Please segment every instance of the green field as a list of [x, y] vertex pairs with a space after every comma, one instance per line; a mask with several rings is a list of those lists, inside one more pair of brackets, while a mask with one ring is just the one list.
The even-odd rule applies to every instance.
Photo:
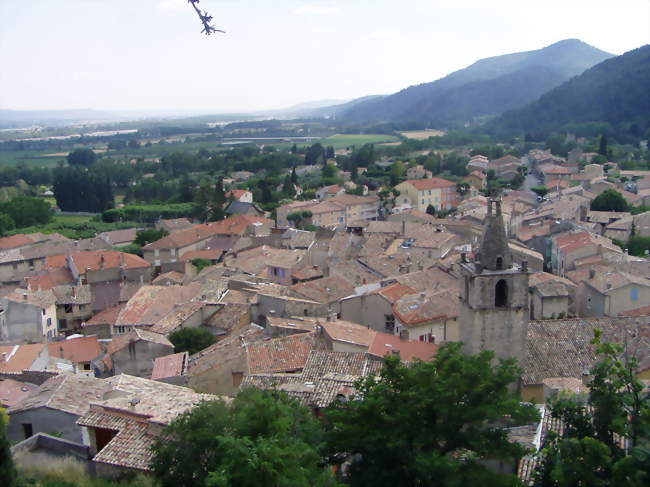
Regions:
[[398, 137], [392, 135], [378, 134], [337, 134], [321, 140], [321, 144], [328, 146], [333, 146], [335, 150], [350, 147], [353, 145], [358, 149], [365, 144], [377, 144], [389, 142], [395, 142], [400, 141]]
[[0, 166], [15, 166], [19, 163], [23, 163], [27, 166], [42, 167], [56, 167], [59, 160], [65, 160], [65, 156], [44, 157], [45, 154], [51, 154], [56, 151], [51, 150], [47, 150], [45, 151], [0, 151]]

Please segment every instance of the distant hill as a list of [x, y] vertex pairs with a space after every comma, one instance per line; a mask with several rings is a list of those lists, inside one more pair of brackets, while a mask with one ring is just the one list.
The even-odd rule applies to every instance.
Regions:
[[351, 122], [405, 121], [431, 122], [439, 124], [470, 120], [476, 117], [499, 114], [506, 110], [522, 106], [536, 99], [542, 94], [608, 58], [613, 56], [574, 38], [558, 42], [542, 49], [499, 56], [479, 60], [468, 67], [452, 73], [436, 81], [410, 87], [392, 95], [359, 103], [341, 113], [340, 117]]
[[107, 120], [116, 118], [115, 114], [107, 112], [88, 109], [70, 110], [12, 110], [0, 109], [0, 126], [13, 127], [20, 127], [39, 124], [49, 124], [56, 125], [68, 123], [88, 121]]
[[650, 129], [650, 44], [616, 57], [606, 60], [545, 94], [536, 101], [520, 109], [505, 113], [491, 124], [494, 129], [501, 132], [519, 133], [528, 132], [542, 135], [565, 128], [570, 124], [609, 123], [615, 131], [636, 137], [640, 137]]

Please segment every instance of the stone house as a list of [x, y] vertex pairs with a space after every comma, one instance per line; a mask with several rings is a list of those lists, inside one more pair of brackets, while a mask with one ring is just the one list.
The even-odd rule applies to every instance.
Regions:
[[422, 293], [405, 295], [393, 305], [393, 312], [395, 316], [395, 334], [410, 340], [417, 340], [432, 343], [436, 343], [460, 340], [458, 320], [460, 308], [457, 289], [443, 289]]
[[416, 165], [408, 168], [406, 173], [407, 179], [411, 180], [416, 179], [425, 179], [433, 177], [433, 173], [425, 168], [421, 165]]
[[99, 476], [114, 477], [130, 472], [147, 472], [151, 470], [151, 462], [153, 455], [151, 447], [163, 428], [179, 415], [195, 407], [203, 401], [216, 399], [216, 397], [204, 394], [198, 394], [187, 388], [152, 380], [124, 375], [121, 375], [104, 380], [110, 388], [111, 394], [93, 401], [86, 413], [78, 419], [77, 424], [82, 430], [83, 444], [89, 447], [94, 469]]
[[341, 312], [340, 302], [342, 299], [355, 293], [355, 287], [348, 281], [338, 276], [331, 276], [295, 284], [290, 287], [290, 295], [297, 298], [309, 300], [327, 306], [328, 314], [335, 314], [339, 317]]
[[253, 194], [251, 191], [244, 189], [233, 189], [225, 193], [226, 200], [230, 199], [234, 202], [253, 203]]
[[33, 291], [18, 289], [0, 299], [0, 343], [43, 342], [58, 335], [58, 325], [56, 313], [55, 295], [50, 290], [44, 291]]
[[83, 375], [71, 374], [62, 374], [50, 378], [37, 388], [33, 390], [21, 401], [8, 410], [10, 420], [7, 431], [10, 441], [14, 442], [28, 438], [37, 433], [59, 434], [61, 438], [78, 443], [82, 443], [82, 432], [81, 427], [77, 425], [77, 420], [87, 412], [91, 402], [102, 400], [105, 394], [110, 388], [103, 380]]
[[582, 316], [600, 317], [605, 316], [617, 316], [624, 312], [638, 308], [650, 302], [650, 278], [638, 276], [612, 269], [606, 272], [597, 272], [592, 269], [589, 273], [589, 277], [579, 284], [577, 292], [577, 315]]
[[316, 198], [319, 200], [325, 200], [329, 198], [337, 196], [345, 193], [345, 188], [337, 185], [326, 186], [321, 188], [316, 191]]
[[92, 304], [92, 295], [90, 285], [72, 285], [62, 285], [51, 288], [56, 298], [56, 312], [58, 323], [59, 332], [67, 336], [82, 329], [82, 324], [92, 317], [93, 313]]
[[563, 318], [567, 317], [569, 313], [569, 293], [564, 283], [556, 280], [548, 280], [531, 287], [531, 295], [530, 310], [531, 318], [537, 320]]
[[134, 327], [132, 331], [114, 338], [109, 344], [105, 355], [94, 361], [93, 365], [104, 375], [113, 375], [126, 374], [141, 377], [150, 377], [152, 372], [155, 359], [159, 357], [169, 355], [174, 352], [173, 344], [163, 335]]
[[395, 316], [393, 310], [393, 305], [401, 298], [406, 295], [416, 293], [416, 291], [409, 287], [400, 283], [396, 282], [364, 294], [354, 295], [345, 298], [340, 301], [341, 317], [342, 319], [370, 327], [374, 330], [392, 334], [395, 334]]

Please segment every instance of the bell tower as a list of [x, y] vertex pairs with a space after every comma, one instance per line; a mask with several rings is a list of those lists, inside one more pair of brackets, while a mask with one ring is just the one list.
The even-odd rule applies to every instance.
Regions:
[[472, 262], [468, 261], [464, 254], [460, 266], [463, 281], [461, 287], [460, 339], [463, 343], [463, 350], [469, 354], [475, 354], [485, 350], [492, 350], [497, 358], [516, 358], [521, 365], [524, 357], [529, 314], [528, 307], [528, 282], [529, 278], [527, 262], [523, 261], [518, 265], [513, 262], [512, 255], [508, 245], [499, 199], [489, 199], [486, 223], [479, 250]]

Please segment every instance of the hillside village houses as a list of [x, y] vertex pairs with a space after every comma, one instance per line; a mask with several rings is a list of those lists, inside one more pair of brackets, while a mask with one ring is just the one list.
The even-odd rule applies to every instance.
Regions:
[[[374, 190], [361, 197], [337, 186], [320, 188], [320, 199], [287, 201], [276, 209], [274, 217], [236, 214], [216, 222], [198, 223], [183, 218], [156, 222], [170, 234], [143, 247], [143, 257], [119, 252], [120, 235], [75, 242], [61, 236], [36, 234], [0, 238], [0, 277], [4, 291], [0, 300], [0, 400], [9, 405], [11, 441], [54, 432], [62, 434], [56, 450], [85, 451], [85, 459], [101, 474], [150, 471], [151, 454], [145, 452], [165, 424], [200, 402], [218, 396], [231, 397], [247, 386], [282, 390], [318, 414], [333, 401], [353, 397], [355, 380], [379, 373], [385, 355], [399, 356], [402, 361], [432, 360], [442, 344], [459, 341], [468, 354], [490, 349], [500, 358], [517, 358], [523, 370], [519, 388], [522, 399], [544, 404], [552, 392], [577, 384], [596, 358], [588, 341], [596, 327], [613, 341], [633, 340], [641, 359], [638, 377], [650, 380], [650, 261], [631, 255], [612, 241], [647, 232], [649, 213], [590, 212], [588, 203], [612, 184], [597, 172], [568, 167], [565, 160], [536, 149], [523, 158], [507, 156], [491, 161], [485, 156], [471, 157], [466, 180], [476, 191], [461, 196], [454, 181], [433, 177], [421, 167], [412, 166], [407, 180], [397, 184], [396, 213]], [[566, 188], [559, 184], [541, 201], [530, 191], [506, 191], [500, 198], [479, 195], [491, 168], [505, 180], [518, 173], [521, 163], [547, 177], [569, 182]], [[174, 349], [172, 332], [187, 328], [200, 328], [214, 335], [216, 343], [192, 355]], [[430, 204], [437, 210], [456, 210], [444, 219], [425, 213]], [[247, 205], [248, 192], [233, 190], [229, 197]], [[636, 179], [640, 188], [650, 176]]]

